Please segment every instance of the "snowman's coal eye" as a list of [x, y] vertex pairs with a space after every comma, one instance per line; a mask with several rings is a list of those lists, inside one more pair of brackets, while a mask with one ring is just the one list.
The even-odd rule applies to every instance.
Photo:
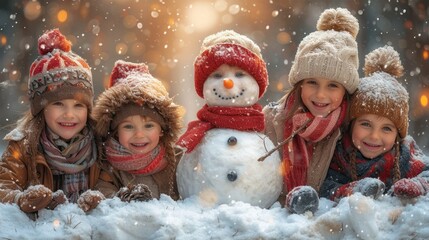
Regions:
[[236, 180], [238, 176], [236, 171], [232, 170], [230, 170], [227, 175], [228, 180], [232, 182]]
[[229, 144], [227, 145], [233, 146], [237, 144], [237, 138], [233, 136], [232, 136], [230, 138], [229, 136], [227, 143]]

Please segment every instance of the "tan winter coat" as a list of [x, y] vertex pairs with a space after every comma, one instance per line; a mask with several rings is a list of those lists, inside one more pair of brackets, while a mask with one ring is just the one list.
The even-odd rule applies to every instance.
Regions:
[[[41, 184], [45, 186], [54, 192], [59, 189], [54, 189], [55, 184], [53, 179], [53, 175], [49, 166], [45, 159], [44, 155], [41, 152], [32, 157], [28, 153], [28, 141], [25, 137], [20, 139], [10, 140], [8, 145], [2, 156], [0, 164], [0, 201], [3, 203], [12, 203], [17, 202], [15, 198], [18, 193], [28, 188], [29, 186]], [[89, 174], [89, 189], [93, 188], [99, 176], [100, 171], [98, 167], [95, 163], [90, 169]]]
[[[307, 174], [307, 185], [311, 186], [318, 192], [325, 178], [335, 149], [336, 143], [340, 137], [341, 133], [339, 128], [330, 135], [321, 141], [315, 144], [315, 146], [313, 154]], [[276, 103], [264, 107], [263, 111], [265, 115], [265, 133], [271, 140], [276, 145], [284, 140], [284, 129], [286, 113], [285, 110], [286, 95]], [[291, 189], [285, 189], [285, 193], [282, 193], [283, 197]], [[283, 160], [282, 152], [280, 149], [280, 153]]]
[[96, 132], [105, 142], [112, 130], [110, 126], [115, 113], [119, 111], [121, 107], [127, 104], [136, 102], [144, 104], [154, 108], [162, 116], [166, 123], [167, 129], [163, 129], [163, 135], [160, 139], [160, 143], [165, 147], [165, 157], [168, 162], [167, 167], [159, 172], [148, 176], [142, 176], [130, 174], [113, 168], [106, 159], [104, 147], [100, 151], [99, 161], [102, 168], [102, 172], [99, 180], [95, 188], [101, 192], [107, 197], [112, 197], [122, 187], [126, 187], [130, 184], [134, 185], [140, 183], [146, 184], [152, 192], [152, 196], [158, 198], [162, 192], [167, 195], [176, 200], [179, 198], [176, 179], [175, 175], [178, 159], [177, 155], [182, 153], [174, 146], [180, 132], [182, 119], [181, 112], [181, 107], [173, 103], [172, 98], [168, 97], [168, 93], [160, 81], [155, 79], [151, 76], [147, 75], [148, 81], [137, 81], [138, 79], [129, 84], [126, 83], [113, 86], [101, 93], [97, 100], [94, 108], [92, 112], [92, 117], [96, 122]]

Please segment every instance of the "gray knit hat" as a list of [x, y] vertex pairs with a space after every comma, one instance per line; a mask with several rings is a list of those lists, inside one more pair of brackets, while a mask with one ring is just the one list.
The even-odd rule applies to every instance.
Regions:
[[317, 23], [317, 31], [311, 33], [303, 39], [299, 45], [294, 61], [289, 74], [289, 81], [292, 86], [304, 79], [313, 78], [324, 78], [336, 81], [344, 86], [347, 91], [351, 94], [356, 90], [359, 82], [358, 67], [359, 63], [358, 56], [358, 49], [356, 39], [359, 29], [359, 25], [357, 20], [347, 9], [341, 8], [335, 9], [327, 9], [321, 15]]

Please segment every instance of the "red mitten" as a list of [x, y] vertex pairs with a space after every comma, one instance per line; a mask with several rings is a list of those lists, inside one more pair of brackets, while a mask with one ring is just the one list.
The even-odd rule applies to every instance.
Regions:
[[78, 206], [85, 212], [87, 212], [97, 207], [101, 201], [105, 199], [105, 197], [101, 192], [92, 190], [87, 190], [79, 196], [79, 198], [77, 202]]
[[413, 198], [424, 195], [429, 191], [429, 185], [427, 181], [424, 178], [420, 177], [414, 177], [416, 178], [406, 179], [406, 178], [398, 180], [393, 186], [394, 194], [399, 197], [406, 198]]
[[34, 185], [36, 186], [31, 186], [29, 187], [23, 192], [18, 195], [17, 198], [16, 202], [22, 211], [27, 213], [36, 212], [41, 209], [45, 208], [52, 200], [52, 191], [48, 188], [42, 185]]
[[53, 193], [52, 197], [52, 201], [46, 207], [46, 208], [51, 210], [55, 209], [58, 205], [63, 204], [67, 202], [68, 202], [67, 198], [62, 190], [57, 190], [57, 191]]

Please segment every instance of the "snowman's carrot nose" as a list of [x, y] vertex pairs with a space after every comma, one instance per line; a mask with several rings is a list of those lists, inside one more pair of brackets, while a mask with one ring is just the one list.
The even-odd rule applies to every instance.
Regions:
[[234, 84], [234, 81], [232, 79], [226, 78], [223, 83], [225, 88], [229, 89], [233, 88]]

